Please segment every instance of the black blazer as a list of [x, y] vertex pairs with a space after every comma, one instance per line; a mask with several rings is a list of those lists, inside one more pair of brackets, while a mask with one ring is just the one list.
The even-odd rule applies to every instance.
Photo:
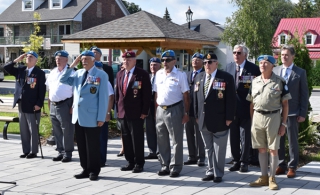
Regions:
[[[26, 74], [25, 69], [26, 71], [27, 66], [18, 65], [20, 66], [16, 67], [13, 66], [17, 63], [12, 62], [8, 62], [4, 67], [5, 70], [10, 74], [14, 76], [15, 76], [16, 80], [14, 98], [13, 107], [15, 107], [18, 102], [21, 96], [21, 108], [23, 113], [34, 113], [34, 106], [36, 105], [40, 107], [41, 108], [43, 105], [46, 91], [45, 80], [45, 74], [41, 69], [36, 66], [34, 68], [30, 74], [29, 73], [29, 78], [33, 78], [35, 80], [34, 85], [26, 83], [26, 77], [25, 79]], [[40, 110], [39, 111], [36, 112], [40, 112]]]
[[[193, 104], [194, 100], [194, 83], [195, 79], [198, 75], [198, 73], [194, 79], [194, 81], [192, 81], [192, 75], [193, 71], [189, 71], [187, 74], [187, 78], [190, 89], [190, 94], [189, 92], [190, 100], [190, 105], [189, 112], [189, 116], [194, 117], [194, 102]], [[203, 67], [202, 69], [201, 67], [200, 73], [204, 71]]]
[[[250, 119], [250, 102], [246, 100], [251, 84], [252, 83], [239, 83], [238, 87], [236, 90], [237, 105], [236, 112], [236, 116], [240, 118]], [[258, 66], [246, 60], [243, 70], [240, 76], [257, 76], [261, 75], [261, 73]], [[231, 63], [226, 66], [226, 72], [230, 73], [233, 77], [235, 82], [236, 82], [235, 74], [236, 68], [235, 69], [236, 64], [235, 63]]]
[[114, 88], [114, 78], [113, 71], [112, 67], [107, 65], [103, 64], [103, 70], [108, 74], [110, 85], [111, 83], [112, 88]]
[[208, 130], [214, 133], [222, 131], [229, 129], [226, 125], [226, 120], [234, 121], [236, 106], [236, 96], [234, 88], [234, 81], [232, 75], [226, 72], [219, 70], [218, 69], [214, 80], [220, 82], [225, 82], [226, 84], [225, 90], [221, 91], [223, 95], [222, 99], [218, 97], [219, 90], [212, 89], [212, 84], [209, 90], [207, 98], [204, 97], [205, 72], [201, 72], [195, 79], [195, 85], [198, 85], [198, 90], [194, 92], [194, 106], [195, 116], [198, 120], [199, 129], [201, 130], [205, 124]]

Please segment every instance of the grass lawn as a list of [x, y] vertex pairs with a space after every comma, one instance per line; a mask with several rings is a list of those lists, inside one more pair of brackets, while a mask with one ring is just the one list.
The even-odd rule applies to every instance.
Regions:
[[313, 86], [313, 89], [320, 89], [320, 86]]
[[4, 78], [4, 80], [15, 80], [15, 77], [11, 75], [6, 75]]

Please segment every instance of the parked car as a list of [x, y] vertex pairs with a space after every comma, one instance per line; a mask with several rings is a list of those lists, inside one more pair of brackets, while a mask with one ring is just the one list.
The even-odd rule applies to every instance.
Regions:
[[41, 70], [45, 72], [45, 78], [47, 79], [49, 75], [51, 70], [49, 69], [43, 69]]
[[4, 73], [1, 69], [0, 71], [0, 81], [1, 83], [4, 79]]

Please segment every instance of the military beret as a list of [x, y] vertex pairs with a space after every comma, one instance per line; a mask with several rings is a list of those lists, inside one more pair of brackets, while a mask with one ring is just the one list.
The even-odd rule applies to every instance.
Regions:
[[89, 50], [86, 50], [82, 52], [81, 55], [82, 56], [89, 56], [94, 57], [94, 53], [93, 52]]
[[94, 63], [96, 67], [102, 68], [103, 67], [103, 63], [99, 61], [95, 61], [95, 63]]
[[95, 46], [94, 46], [90, 48], [90, 51], [94, 50], [98, 51], [102, 56], [102, 52], [101, 49]]
[[161, 60], [159, 58], [155, 57], [151, 58], [149, 61], [149, 63], [156, 62], [157, 63], [161, 63]]
[[32, 51], [28, 51], [27, 54], [27, 55], [30, 54], [34, 56], [36, 58], [38, 58], [38, 54], [36, 52]]
[[175, 55], [175, 52], [172, 50], [168, 50], [164, 52], [163, 53], [161, 57], [161, 58], [166, 57], [173, 57], [174, 59]]
[[213, 53], [209, 53], [204, 56], [204, 60], [218, 60], [217, 56], [215, 56], [217, 55]]
[[204, 59], [204, 55], [197, 52], [198, 53], [196, 53], [192, 56], [192, 60], [194, 58]]
[[53, 55], [56, 56], [68, 57], [68, 55], [69, 55], [67, 51], [63, 50], [59, 50], [61, 51], [58, 51]]
[[277, 63], [276, 62], [275, 58], [273, 56], [269, 55], [262, 55], [257, 58], [258, 62], [263, 61], [261, 60], [266, 60], [273, 64]]
[[134, 51], [127, 51], [121, 55], [123, 56], [121, 57], [126, 58], [132, 58], [136, 57], [136, 55]]

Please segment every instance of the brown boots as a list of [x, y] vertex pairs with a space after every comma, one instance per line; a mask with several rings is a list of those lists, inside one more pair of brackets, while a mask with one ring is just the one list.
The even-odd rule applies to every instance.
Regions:
[[268, 175], [264, 176], [260, 176], [256, 181], [250, 183], [249, 185], [252, 187], [269, 186], [269, 189], [272, 190], [278, 190], [278, 185], [276, 183], [275, 177], [268, 177]]

